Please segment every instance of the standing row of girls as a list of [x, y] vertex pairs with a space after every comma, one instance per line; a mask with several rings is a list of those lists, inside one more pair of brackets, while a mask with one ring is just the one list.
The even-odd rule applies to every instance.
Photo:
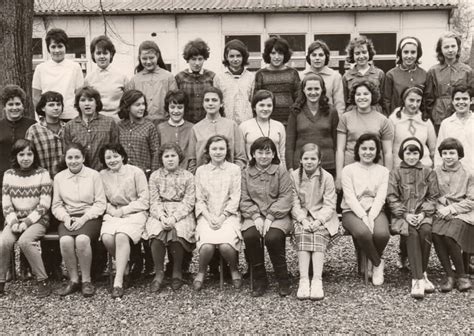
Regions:
[[[35, 70], [33, 81], [33, 97], [36, 105], [41, 94], [47, 91], [55, 91], [63, 94], [65, 101], [65, 111], [61, 119], [73, 119], [77, 114], [73, 107], [74, 92], [84, 84], [94, 87], [100, 92], [104, 105], [103, 114], [117, 118], [120, 98], [124, 91], [135, 89], [142, 91], [147, 99], [149, 118], [158, 124], [168, 119], [163, 103], [167, 92], [179, 88], [188, 95], [189, 107], [184, 119], [193, 123], [199, 122], [205, 115], [201, 102], [203, 91], [206, 87], [215, 86], [223, 91], [225, 108], [229, 117], [238, 124], [252, 118], [250, 104], [251, 98], [258, 90], [267, 89], [275, 95], [274, 119], [287, 125], [290, 108], [296, 101], [300, 78], [298, 72], [287, 65], [292, 55], [288, 42], [284, 38], [276, 36], [265, 41], [262, 57], [267, 66], [254, 73], [247, 70], [249, 54], [247, 47], [239, 40], [229, 41], [223, 50], [223, 70], [214, 72], [203, 67], [210, 54], [209, 46], [202, 40], [196, 39], [187, 43], [182, 51], [189, 68], [173, 76], [166, 68], [161, 50], [154, 41], [145, 41], [139, 45], [138, 64], [130, 81], [111, 64], [117, 49], [106, 35], [97, 37], [91, 41], [91, 57], [97, 66], [83, 81], [79, 65], [65, 59], [69, 36], [62, 30], [54, 28], [47, 32], [46, 42], [52, 59], [39, 65]], [[312, 73], [320, 75], [324, 80], [329, 104], [334, 106], [340, 116], [355, 105], [350, 95], [355, 84], [363, 80], [370, 80], [381, 93], [374, 107], [388, 117], [401, 103], [401, 93], [406, 87], [420, 85], [426, 88], [424, 94], [426, 112], [437, 130], [443, 120], [451, 114], [450, 103], [451, 88], [458, 84], [471, 85], [473, 80], [472, 69], [459, 61], [461, 49], [461, 40], [455, 33], [447, 32], [440, 37], [435, 48], [439, 64], [435, 65], [427, 72], [418, 65], [424, 51], [417, 37], [405, 37], [401, 39], [396, 50], [397, 65], [386, 74], [372, 63], [376, 52], [372, 41], [364, 36], [354, 37], [347, 46], [347, 61], [351, 66], [342, 77], [328, 66], [330, 59], [330, 48], [324, 41], [316, 40], [309, 45], [306, 59], [310, 69], [302, 76]]]

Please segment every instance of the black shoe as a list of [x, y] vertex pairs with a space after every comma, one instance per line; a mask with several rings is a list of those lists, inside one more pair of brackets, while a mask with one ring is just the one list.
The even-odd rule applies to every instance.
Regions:
[[282, 298], [283, 297], [287, 296], [291, 294], [290, 284], [288, 280], [280, 280], [279, 283], [279, 294]]
[[52, 291], [49, 283], [47, 279], [46, 280], [40, 281], [39, 280], [37, 284], [38, 292], [37, 294], [39, 298], [43, 298], [48, 296], [50, 295]]
[[81, 289], [83, 297], [91, 297], [93, 296], [95, 292], [95, 288], [92, 284], [91, 282], [83, 282], [82, 285], [82, 289]]
[[162, 271], [157, 271], [155, 277], [150, 286], [150, 291], [153, 293], [159, 292], [161, 288], [164, 277], [164, 272]]
[[5, 282], [0, 282], [0, 297], [4, 296], [5, 294]]
[[124, 291], [122, 287], [113, 287], [112, 293], [111, 294], [112, 298], [120, 298], [124, 295]]
[[455, 282], [453, 277], [447, 277], [446, 280], [440, 287], [441, 292], [449, 292], [453, 290], [454, 284]]
[[253, 288], [251, 295], [253, 297], [260, 297], [264, 295], [266, 291], [268, 286], [268, 282], [265, 280], [259, 279], [261, 280], [255, 280]]
[[72, 282], [70, 281], [57, 293], [61, 296], [66, 296], [75, 292], [79, 291], [80, 287], [80, 284], [77, 282]]
[[456, 282], [457, 287], [460, 292], [469, 291], [467, 290], [471, 289], [471, 282], [468, 276], [462, 276], [457, 279], [457, 284]]

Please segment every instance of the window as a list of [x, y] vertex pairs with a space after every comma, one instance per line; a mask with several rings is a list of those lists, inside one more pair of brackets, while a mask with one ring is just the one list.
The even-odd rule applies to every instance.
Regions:
[[328, 64], [329, 67], [340, 72], [342, 76], [346, 70], [345, 66], [346, 62], [345, 63], [346, 53], [346, 48], [349, 43], [351, 38], [350, 34], [314, 34], [314, 40], [318, 39], [324, 41], [328, 46], [330, 50], [330, 60]]
[[85, 38], [81, 37], [69, 37], [68, 40], [68, 45], [66, 51], [66, 58], [74, 60], [78, 62], [81, 67], [85, 76], [87, 70], [86, 47], [86, 43]]
[[389, 70], [395, 66], [396, 54], [397, 41], [397, 37], [396, 33], [361, 33], [361, 35], [364, 35], [371, 39], [374, 45], [376, 52], [374, 59], [374, 64], [385, 72], [385, 73]]
[[32, 41], [32, 51], [33, 59], [43, 59], [43, 50], [42, 39], [40, 38], [33, 38]]
[[243, 42], [247, 47], [249, 51], [249, 65], [247, 66], [248, 70], [255, 71], [261, 68], [262, 57], [261, 56], [262, 51], [261, 50], [261, 35], [225, 35], [225, 43], [226, 43], [234, 39], [237, 39]]
[[306, 61], [305, 57], [306, 49], [306, 35], [302, 34], [270, 34], [270, 37], [277, 36], [277, 35], [284, 39], [288, 42], [291, 49], [293, 53], [291, 58], [287, 65], [301, 71], [306, 68]]

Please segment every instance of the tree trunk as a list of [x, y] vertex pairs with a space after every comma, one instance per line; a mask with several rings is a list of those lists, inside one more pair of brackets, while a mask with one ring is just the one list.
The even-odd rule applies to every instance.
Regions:
[[30, 117], [34, 117], [34, 110], [32, 102], [32, 89], [31, 85], [32, 79], [32, 29], [34, 9], [34, 0], [0, 0], [0, 88], [7, 84], [17, 84], [26, 92], [27, 98], [25, 109], [25, 116]]

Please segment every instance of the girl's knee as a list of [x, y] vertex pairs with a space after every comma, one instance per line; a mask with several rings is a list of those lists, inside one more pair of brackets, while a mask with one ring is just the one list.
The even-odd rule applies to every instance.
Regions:
[[117, 233], [115, 236], [115, 242], [118, 243], [116, 244], [121, 246], [125, 245], [129, 245], [130, 240], [129, 239], [128, 235], [127, 235], [123, 233]]
[[114, 237], [110, 234], [103, 234], [101, 237], [101, 239], [103, 243], [105, 246], [109, 246], [113, 245], [114, 241]]
[[219, 247], [219, 251], [225, 253], [229, 253], [236, 252], [236, 251], [230, 244], [226, 243], [224, 244], [220, 244]]
[[59, 243], [61, 248], [75, 247], [74, 246], [74, 237], [68, 236], [64, 236], [60, 238]]
[[75, 240], [77, 249], [81, 249], [81, 250], [89, 248], [91, 248], [91, 242], [89, 237], [81, 234], [82, 235], [77, 236]]

